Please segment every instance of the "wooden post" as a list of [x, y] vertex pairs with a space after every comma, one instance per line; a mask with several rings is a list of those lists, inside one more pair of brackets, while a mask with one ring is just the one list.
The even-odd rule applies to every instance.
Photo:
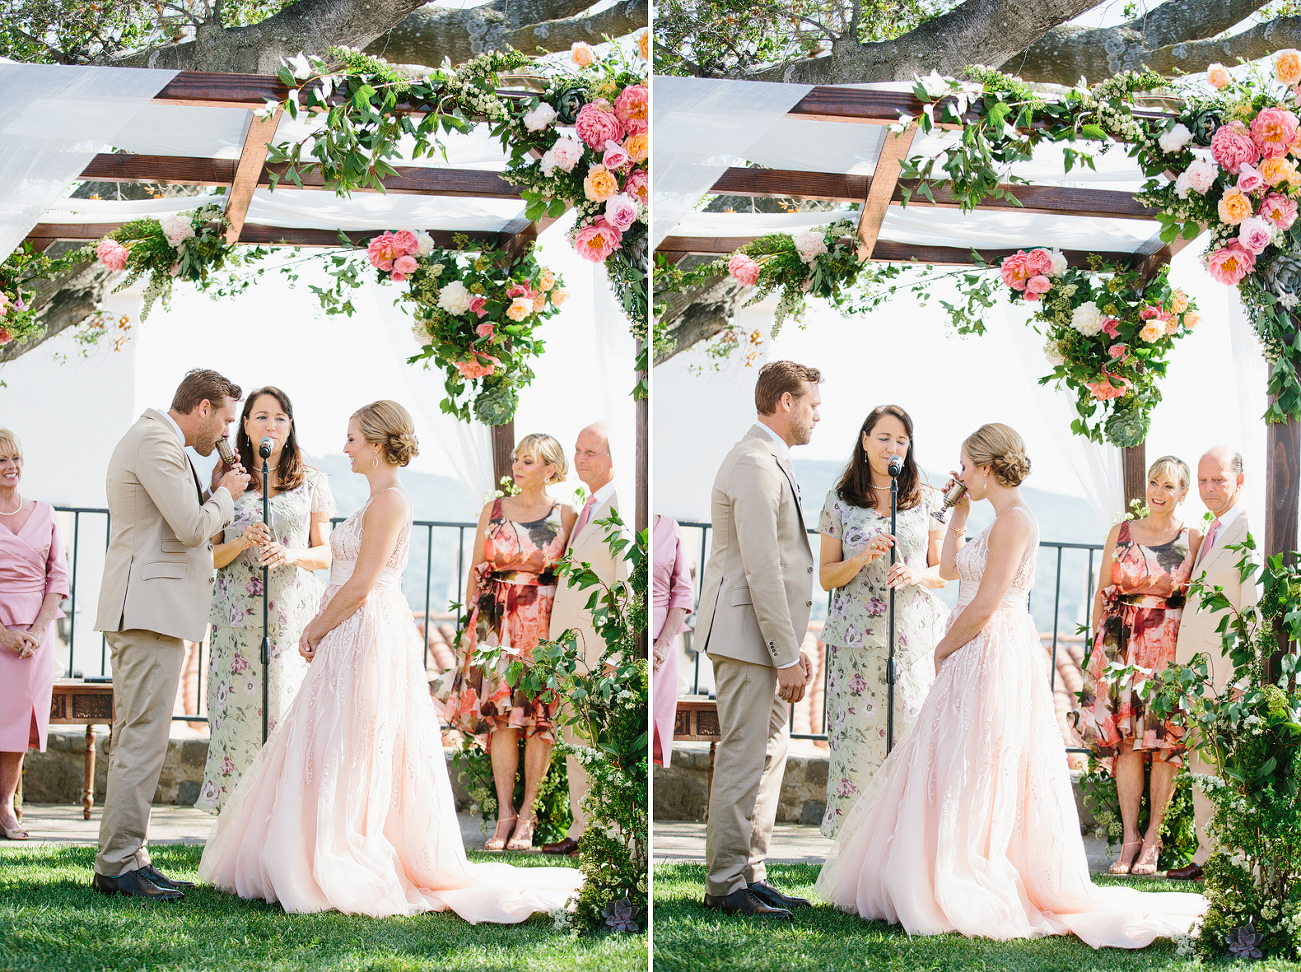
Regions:
[[1122, 468], [1125, 499], [1125, 512], [1129, 513], [1129, 504], [1136, 499], [1141, 503], [1145, 503], [1146, 481], [1146, 468], [1145, 444], [1122, 448]]
[[[636, 503], [634, 528], [637, 533], [647, 530], [649, 525], [648, 493], [649, 445], [649, 397], [636, 401], [636, 464], [635, 477]], [[644, 371], [638, 374], [639, 379], [644, 380], [648, 377]], [[642, 342], [639, 341], [637, 349], [640, 355]]]
[[491, 426], [493, 461], [493, 490], [501, 488], [501, 481], [503, 477], [512, 477], [513, 452], [515, 444], [514, 424], [513, 420], [503, 425]]
[[859, 242], [857, 256], [861, 261], [872, 257], [883, 221], [897, 186], [901, 170], [901, 164], [906, 158], [918, 129], [915, 121], [902, 133], [897, 135], [887, 132], [865, 197], [861, 205], [857, 234]]
[[[1267, 558], [1280, 553], [1291, 554], [1298, 548], [1298, 504], [1301, 499], [1301, 475], [1301, 423], [1294, 419], [1282, 424], [1268, 424], [1267, 429], [1266, 481], [1266, 512], [1264, 553]], [[1295, 558], [1287, 557], [1288, 562], [1293, 562]]]

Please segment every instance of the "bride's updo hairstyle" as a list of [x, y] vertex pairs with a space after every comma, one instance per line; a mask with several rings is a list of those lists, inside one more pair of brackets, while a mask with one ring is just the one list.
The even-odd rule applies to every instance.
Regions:
[[545, 481], [549, 485], [566, 481], [568, 469], [563, 447], [554, 437], [544, 433], [530, 433], [520, 439], [511, 455], [518, 457], [525, 454], [540, 464], [555, 466], [555, 471], [549, 475]]
[[366, 441], [380, 445], [387, 461], [393, 465], [405, 467], [418, 453], [418, 443], [411, 417], [403, 406], [392, 400], [380, 400], [367, 405], [353, 413], [351, 418], [356, 420], [362, 434]]
[[983, 426], [966, 439], [963, 444], [968, 456], [975, 465], [989, 467], [1000, 484], [1006, 487], [1015, 487], [1021, 484], [1031, 471], [1031, 461], [1027, 455], [1023, 439], [1014, 429], [1002, 423], [991, 423]]

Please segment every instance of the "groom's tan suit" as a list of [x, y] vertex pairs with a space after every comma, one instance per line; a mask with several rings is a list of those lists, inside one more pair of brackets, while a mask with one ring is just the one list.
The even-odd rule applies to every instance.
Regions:
[[812, 603], [814, 562], [799, 504], [793, 467], [763, 425], [757, 423], [731, 450], [719, 470], [712, 489], [712, 544], [703, 584], [695, 636], [695, 645], [708, 652], [714, 669], [721, 736], [717, 750], [706, 837], [707, 893], [723, 897], [766, 877], [765, 861], [775, 819], [789, 743], [788, 705], [777, 696], [776, 669], [798, 662]]
[[[1255, 585], [1243, 585], [1237, 565], [1245, 552], [1227, 549], [1231, 545], [1245, 543], [1249, 532], [1247, 512], [1239, 495], [1236, 515], [1216, 533], [1209, 548], [1200, 551], [1192, 573], [1192, 580], [1200, 579], [1209, 590], [1220, 586], [1231, 605], [1239, 612], [1252, 607], [1258, 602], [1259, 592]], [[1232, 660], [1225, 654], [1218, 626], [1224, 613], [1198, 609], [1191, 597], [1183, 612], [1178, 632], [1176, 663], [1187, 664], [1197, 652], [1208, 655], [1210, 673], [1217, 693], [1222, 692], [1234, 670]], [[1205, 825], [1213, 814], [1214, 806], [1206, 795], [1194, 786], [1193, 797], [1199, 845], [1193, 863], [1204, 864], [1214, 850], [1214, 845], [1205, 832]], [[1194, 773], [1215, 775], [1216, 769], [1197, 754], [1190, 754], [1189, 770]]]
[[150, 807], [167, 749], [173, 708], [184, 655], [183, 640], [200, 641], [204, 636], [215, 581], [211, 538], [233, 520], [233, 500], [223, 487], [206, 497], [171, 418], [149, 408], [119, 442], [109, 463], [106, 485], [111, 527], [95, 629], [104, 632], [112, 653], [113, 688], [116, 713], [95, 871], [112, 878], [150, 864], [146, 843]]

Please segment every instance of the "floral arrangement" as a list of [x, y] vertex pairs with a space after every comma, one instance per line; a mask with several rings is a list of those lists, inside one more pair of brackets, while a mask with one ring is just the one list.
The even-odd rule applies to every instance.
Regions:
[[[534, 333], [539, 325], [557, 313], [568, 297], [561, 278], [537, 262], [531, 247], [517, 260], [502, 250], [471, 252], [469, 239], [456, 238], [457, 250], [440, 249], [426, 232], [404, 230], [380, 233], [366, 244], [366, 259], [382, 281], [407, 285], [402, 299], [414, 305], [413, 335], [423, 349], [410, 363], [431, 359], [446, 371], [444, 411], [468, 422], [472, 414], [487, 425], [501, 425], [511, 421], [518, 406], [518, 389], [529, 384], [534, 374], [527, 361], [543, 353], [543, 343]], [[346, 262], [333, 268], [331, 273], [349, 273]]]
[[6, 345], [14, 341], [23, 341], [43, 332], [43, 327], [35, 320], [27, 299], [30, 295], [24, 295], [20, 281], [4, 271], [10, 268], [7, 261], [0, 268], [0, 346]]
[[1045, 354], [1054, 371], [1041, 381], [1059, 381], [1075, 392], [1078, 417], [1072, 424], [1072, 432], [1122, 447], [1139, 445], [1146, 437], [1151, 411], [1162, 398], [1156, 381], [1166, 375], [1167, 356], [1175, 341], [1191, 332], [1201, 319], [1188, 295], [1170, 288], [1166, 266], [1148, 281], [1137, 271], [1103, 264], [1097, 256], [1091, 256], [1089, 269], [1070, 268], [1062, 253], [1041, 248], [1011, 254], [1002, 261], [998, 273], [1014, 299], [1031, 305], [1046, 337]]
[[122, 290], [146, 274], [150, 279], [145, 291], [141, 320], [146, 318], [154, 303], [160, 298], [166, 303], [176, 279], [201, 282], [232, 260], [234, 247], [226, 243], [225, 232], [229, 225], [220, 206], [209, 204], [192, 211], [178, 213], [161, 219], [148, 217], [132, 221], [100, 240], [93, 251], [102, 265], [114, 272], [125, 271], [127, 275], [114, 291]]

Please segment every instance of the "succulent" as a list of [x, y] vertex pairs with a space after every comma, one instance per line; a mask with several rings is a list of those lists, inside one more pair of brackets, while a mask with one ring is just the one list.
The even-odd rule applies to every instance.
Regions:
[[510, 380], [505, 378], [497, 381], [490, 378], [485, 381], [484, 390], [476, 397], [473, 407], [474, 415], [486, 425], [505, 425], [513, 419], [519, 403], [518, 396]]
[[588, 100], [587, 87], [580, 85], [562, 87], [555, 95], [555, 106], [557, 113], [557, 121], [563, 125], [573, 125], [579, 112]]
[[1301, 298], [1301, 257], [1291, 254], [1281, 253], [1265, 267], [1262, 275], [1265, 287], [1272, 294], [1286, 307], [1294, 307]]
[[1149, 412], [1138, 399], [1131, 395], [1119, 400], [1111, 415], [1106, 419], [1103, 429], [1106, 440], [1115, 446], [1123, 448], [1137, 446], [1143, 442], [1149, 429]]
[[1221, 117], [1215, 109], [1205, 108], [1192, 114], [1184, 120], [1186, 125], [1192, 134], [1193, 143], [1205, 148], [1211, 144], [1211, 139], [1221, 123]]
[[601, 911], [606, 920], [605, 924], [616, 931], [631, 933], [639, 931], [639, 926], [635, 923], [640, 911], [633, 906], [627, 895], [608, 905]]
[[1263, 942], [1264, 934], [1255, 931], [1254, 927], [1251, 922], [1233, 930], [1226, 938], [1229, 954], [1236, 959], [1260, 959], [1264, 957], [1259, 945]]

